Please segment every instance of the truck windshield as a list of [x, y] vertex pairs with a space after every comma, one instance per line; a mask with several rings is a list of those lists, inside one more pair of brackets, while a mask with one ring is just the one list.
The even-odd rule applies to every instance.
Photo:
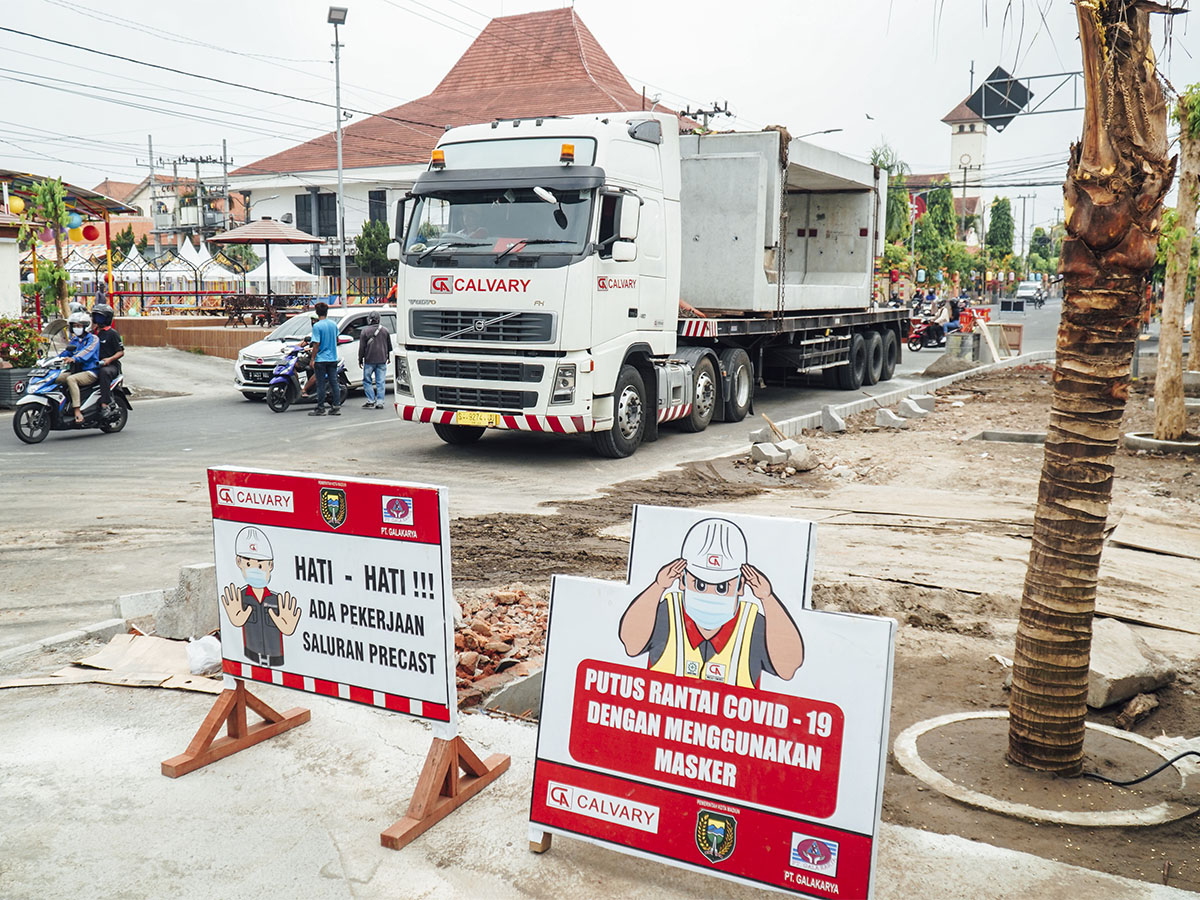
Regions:
[[554, 255], [577, 255], [582, 253], [587, 237], [593, 191], [582, 190], [536, 193], [532, 187], [470, 191], [456, 191], [442, 195], [424, 196], [418, 199], [406, 243], [410, 263], [432, 256], [447, 254], [485, 257], [489, 259]]

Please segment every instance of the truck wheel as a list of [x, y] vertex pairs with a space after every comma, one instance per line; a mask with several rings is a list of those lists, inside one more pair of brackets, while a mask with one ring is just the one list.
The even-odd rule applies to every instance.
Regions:
[[864, 375], [864, 382], [868, 385], [877, 384], [881, 379], [884, 362], [884, 356], [883, 339], [879, 332], [873, 330], [866, 333], [865, 342], [866, 364]]
[[896, 333], [889, 329], [884, 331], [882, 336], [883, 344], [883, 365], [880, 377], [880, 381], [888, 381], [894, 377], [897, 361], [899, 344]]
[[719, 355], [722, 370], [731, 374], [730, 382], [731, 388], [729, 396], [724, 399], [725, 407], [724, 420], [728, 422], [742, 421], [748, 413], [753, 396], [754, 384], [754, 377], [752, 364], [746, 350], [739, 348], [728, 348]]
[[710, 422], [715, 411], [719, 393], [712, 358], [706, 357], [700, 360], [693, 371], [693, 399], [692, 410], [688, 416], [680, 420], [681, 429], [686, 432], [699, 432], [704, 430]]
[[614, 420], [612, 428], [607, 431], [592, 432], [593, 446], [597, 453], [608, 458], [624, 458], [630, 456], [642, 441], [645, 432], [647, 409], [644, 382], [638, 370], [627, 363], [621, 370], [614, 391]]
[[866, 342], [861, 333], [855, 333], [851, 338], [848, 364], [837, 369], [838, 375], [838, 387], [843, 390], [857, 390], [861, 388], [865, 379], [867, 364]]
[[433, 426], [436, 433], [441, 440], [450, 445], [462, 445], [471, 444], [479, 440], [487, 429], [482, 426], [463, 426], [459, 425], [435, 423]]

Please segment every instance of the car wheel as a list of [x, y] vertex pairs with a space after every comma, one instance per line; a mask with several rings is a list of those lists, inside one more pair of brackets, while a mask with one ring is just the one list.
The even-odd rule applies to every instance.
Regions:
[[638, 370], [627, 363], [621, 369], [614, 391], [614, 421], [611, 430], [592, 432], [593, 446], [597, 453], [608, 458], [624, 458], [630, 456], [637, 448], [645, 434], [646, 418], [648, 414], [644, 382]]
[[245, 399], [253, 401], [260, 401], [264, 400], [266, 395], [262, 393], [243, 391], [241, 393]]

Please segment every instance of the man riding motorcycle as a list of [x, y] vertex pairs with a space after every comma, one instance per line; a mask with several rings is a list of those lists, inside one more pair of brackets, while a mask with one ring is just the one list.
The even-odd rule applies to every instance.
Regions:
[[77, 423], [83, 423], [83, 416], [80, 407], [81, 403], [80, 390], [82, 386], [90, 385], [99, 379], [96, 370], [98, 366], [100, 342], [98, 336], [90, 332], [91, 319], [86, 312], [78, 311], [70, 314], [68, 321], [70, 340], [65, 351], [58, 357], [71, 362], [71, 371], [64, 371], [57, 377], [56, 382], [67, 387], [70, 397], [74, 418]]
[[121, 371], [120, 359], [124, 356], [123, 342], [119, 333], [113, 326], [114, 310], [106, 304], [97, 303], [92, 309], [91, 318], [99, 343], [97, 372], [100, 386], [101, 408], [106, 415], [109, 411], [112, 402], [111, 385], [113, 380]]

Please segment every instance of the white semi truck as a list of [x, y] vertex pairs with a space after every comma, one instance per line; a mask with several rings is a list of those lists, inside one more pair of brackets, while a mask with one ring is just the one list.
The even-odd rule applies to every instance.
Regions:
[[701, 432], [712, 420], [739, 421], [749, 412], [756, 387], [823, 370], [826, 382], [850, 391], [891, 377], [900, 354], [904, 312], [872, 304], [874, 258], [882, 246], [887, 178], [877, 168], [772, 131], [681, 136], [675, 116], [643, 112], [502, 121], [447, 129], [409, 195], [398, 204], [392, 257], [398, 259], [398, 348], [393, 372], [398, 415], [407, 420], [430, 423], [446, 443], [475, 442], [490, 428], [590, 434], [597, 452], [608, 457], [626, 457], [666, 425]]

